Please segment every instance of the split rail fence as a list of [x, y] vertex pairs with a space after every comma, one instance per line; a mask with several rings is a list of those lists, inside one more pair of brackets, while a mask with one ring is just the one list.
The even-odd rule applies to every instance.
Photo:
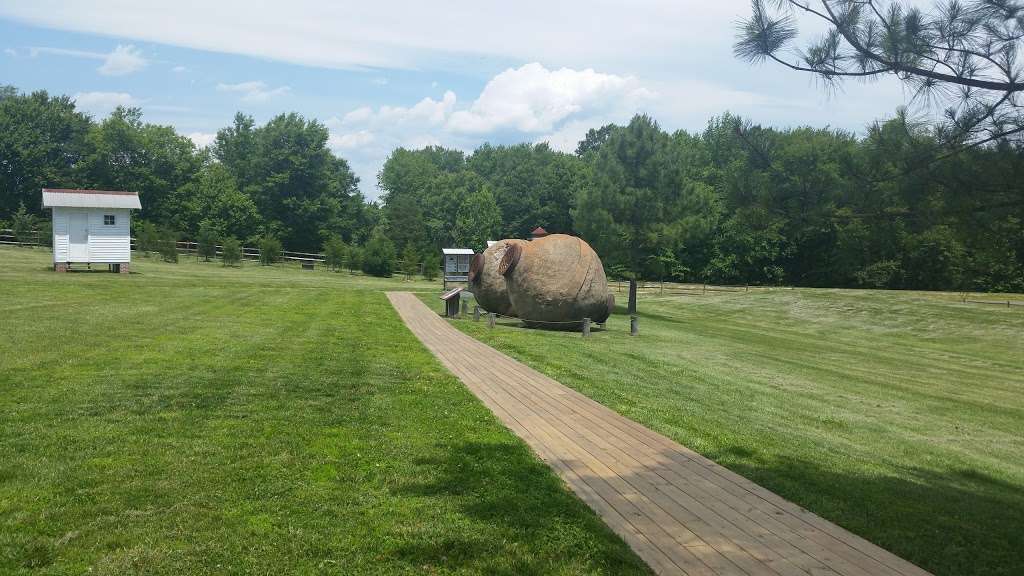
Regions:
[[[748, 292], [752, 290], [768, 288], [793, 288], [791, 287], [774, 287], [742, 285], [692, 284], [653, 282], [639, 282], [638, 293], [646, 295], [657, 294], [661, 295], [678, 296], [726, 292]], [[0, 245], [43, 246], [50, 245], [43, 242], [42, 231], [38, 230], [31, 231], [29, 241], [19, 240], [12, 229], [0, 229]], [[278, 256], [278, 260], [289, 262], [322, 264], [326, 257], [321, 253], [311, 253], [283, 250]], [[992, 299], [984, 300], [971, 299], [964, 297], [960, 301], [965, 303], [1013, 307], [1024, 306], [1024, 300], [996, 300]], [[191, 241], [176, 241], [177, 252], [186, 255], [196, 255], [198, 251], [198, 243]], [[242, 260], [259, 261], [260, 249], [255, 247], [241, 247]], [[621, 280], [610, 280], [609, 287], [617, 293], [628, 292], [628, 282]], [[219, 258], [222, 254], [222, 245], [215, 245], [215, 255]], [[136, 250], [136, 238], [131, 238], [132, 250]], [[398, 261], [399, 268], [404, 270], [403, 263]]]

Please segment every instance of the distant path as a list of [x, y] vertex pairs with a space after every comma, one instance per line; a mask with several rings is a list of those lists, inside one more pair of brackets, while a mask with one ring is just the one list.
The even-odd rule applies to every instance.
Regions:
[[410, 329], [438, 359], [561, 476], [564, 481], [659, 574], [714, 575], [792, 575], [909, 576], [928, 575], [924, 570], [809, 512], [675, 442], [636, 423], [457, 330], [410, 292], [389, 292], [388, 298]]

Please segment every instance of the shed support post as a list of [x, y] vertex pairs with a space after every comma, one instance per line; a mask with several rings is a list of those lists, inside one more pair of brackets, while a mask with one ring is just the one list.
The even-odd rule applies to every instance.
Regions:
[[585, 338], [590, 336], [591, 328], [591, 318], [584, 318], [582, 322], [582, 336]]
[[634, 315], [630, 315], [630, 336], [634, 336], [638, 335], [638, 316]]
[[488, 328], [494, 328], [495, 324], [495, 313], [488, 313]]

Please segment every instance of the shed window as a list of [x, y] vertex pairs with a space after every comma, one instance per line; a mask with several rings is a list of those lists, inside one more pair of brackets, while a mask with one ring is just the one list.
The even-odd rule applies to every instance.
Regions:
[[104, 225], [115, 225], [116, 219], [115, 220], [115, 215], [104, 215]]

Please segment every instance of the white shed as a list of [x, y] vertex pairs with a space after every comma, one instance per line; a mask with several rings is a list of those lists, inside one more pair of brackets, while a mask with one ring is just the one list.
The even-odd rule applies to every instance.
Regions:
[[52, 209], [53, 248], [54, 270], [64, 272], [73, 264], [85, 264], [102, 263], [109, 264], [113, 270], [128, 273], [131, 256], [130, 222], [132, 209], [142, 209], [137, 192], [66, 189], [42, 189], [42, 207]]

